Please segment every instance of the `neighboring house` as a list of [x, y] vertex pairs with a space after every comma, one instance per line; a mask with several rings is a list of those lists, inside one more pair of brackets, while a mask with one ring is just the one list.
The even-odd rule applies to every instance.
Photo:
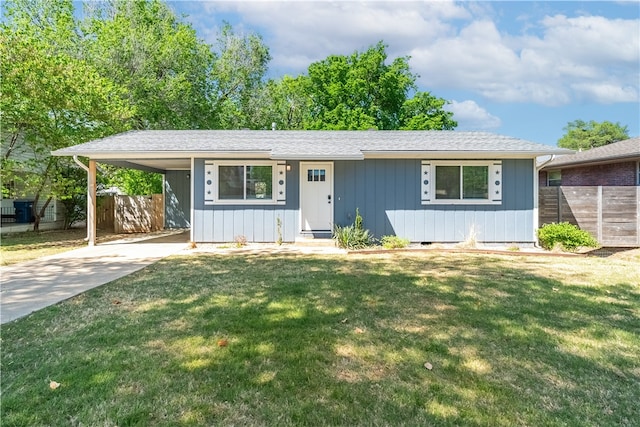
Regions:
[[165, 224], [167, 228], [190, 227], [192, 242], [230, 242], [240, 235], [253, 242], [293, 241], [302, 237], [330, 237], [333, 226], [353, 223], [356, 209], [362, 214], [365, 226], [377, 236], [396, 235], [414, 242], [460, 242], [473, 235], [478, 242], [531, 243], [536, 242], [538, 185], [536, 163], [537, 156], [569, 153], [568, 150], [490, 133], [445, 131], [186, 131], [133, 131], [55, 151], [54, 156], [87, 156], [93, 164], [99, 162], [163, 173], [165, 177]]
[[557, 157], [542, 166], [539, 178], [541, 187], [550, 186], [635, 186], [640, 185], [640, 138], [633, 138], [573, 154]]
[[[23, 231], [33, 228], [27, 224], [34, 222], [31, 213], [25, 208], [31, 205], [35, 197], [31, 194], [26, 194], [19, 178], [29, 172], [33, 173], [32, 169], [22, 171], [18, 170], [15, 177], [4, 177], [1, 183], [0, 200], [1, 224], [3, 231]], [[42, 229], [49, 228], [57, 228], [63, 226], [64, 216], [64, 208], [63, 204], [54, 199], [50, 202], [45, 211], [45, 215], [41, 220]], [[18, 144], [12, 151], [9, 158], [24, 165], [35, 158], [33, 153], [31, 153], [25, 148], [23, 144]], [[46, 203], [47, 197], [41, 196], [36, 209], [40, 209]], [[1, 156], [4, 158], [8, 149], [6, 144], [2, 144]]]

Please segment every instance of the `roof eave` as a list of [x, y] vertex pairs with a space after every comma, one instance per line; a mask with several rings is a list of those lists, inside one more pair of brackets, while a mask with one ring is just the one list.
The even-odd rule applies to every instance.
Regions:
[[291, 154], [286, 155], [275, 155], [270, 158], [276, 160], [303, 161], [327, 161], [350, 160], [363, 160], [365, 157], [361, 154], [339, 155], [317, 155]]
[[527, 159], [531, 159], [545, 155], [554, 154], [557, 152], [539, 151], [475, 151], [452, 150], [448, 151], [363, 151], [364, 158], [369, 159], [406, 159], [413, 158], [436, 159]]
[[133, 152], [115, 152], [105, 151], [99, 152], [83, 151], [85, 152], [66, 150], [62, 149], [51, 152], [52, 156], [73, 156], [75, 155], [101, 161], [105, 159], [116, 160], [147, 159], [165, 159], [188, 158], [209, 158], [252, 159], [271, 159], [271, 151], [172, 151], [151, 152], [149, 151]]
[[561, 162], [559, 158], [554, 162], [552, 162], [544, 167], [542, 170], [569, 168], [579, 167], [586, 166], [591, 166], [605, 164], [616, 163], [622, 161], [631, 161], [635, 160], [640, 159], [640, 154], [627, 154], [625, 155], [615, 156], [604, 158], [589, 160], [575, 160], [568, 162]]

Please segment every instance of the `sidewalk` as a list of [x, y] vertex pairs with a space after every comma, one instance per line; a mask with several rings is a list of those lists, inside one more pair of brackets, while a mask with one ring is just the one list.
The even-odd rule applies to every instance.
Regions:
[[128, 242], [118, 241], [101, 244], [97, 246], [78, 249], [31, 261], [0, 268], [0, 323], [5, 323], [27, 315], [32, 312], [72, 297], [85, 291], [128, 275], [170, 255], [187, 248], [188, 234], [182, 233], [175, 233], [165, 236]]

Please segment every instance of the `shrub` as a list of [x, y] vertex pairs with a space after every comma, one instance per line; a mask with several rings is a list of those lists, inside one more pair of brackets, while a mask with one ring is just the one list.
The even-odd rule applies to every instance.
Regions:
[[544, 224], [538, 231], [538, 238], [541, 246], [546, 249], [550, 250], [559, 245], [565, 250], [570, 251], [574, 251], [579, 247], [598, 247], [599, 245], [595, 238], [586, 231], [580, 229], [576, 226], [567, 222]]
[[374, 238], [370, 231], [364, 228], [363, 223], [363, 219], [357, 208], [354, 224], [342, 227], [335, 225], [332, 238], [335, 240], [338, 247], [346, 249], [360, 249], [374, 245]]
[[410, 242], [408, 239], [403, 238], [393, 235], [383, 236], [380, 240], [380, 242], [384, 248], [389, 249], [395, 249], [404, 248], [408, 246]]

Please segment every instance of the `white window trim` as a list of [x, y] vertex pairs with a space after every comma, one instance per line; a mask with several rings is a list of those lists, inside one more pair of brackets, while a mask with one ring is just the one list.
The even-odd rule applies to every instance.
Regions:
[[[204, 186], [204, 201], [205, 205], [282, 205], [286, 204], [286, 164], [283, 162], [258, 160], [227, 160], [205, 161]], [[219, 166], [272, 166], [272, 197], [268, 199], [219, 199]]]
[[[421, 205], [498, 205], [502, 204], [502, 161], [498, 160], [466, 161], [446, 160], [423, 160], [421, 167]], [[435, 199], [436, 190], [435, 169], [438, 166], [488, 166], [489, 178], [488, 182], [489, 186], [487, 199]]]

